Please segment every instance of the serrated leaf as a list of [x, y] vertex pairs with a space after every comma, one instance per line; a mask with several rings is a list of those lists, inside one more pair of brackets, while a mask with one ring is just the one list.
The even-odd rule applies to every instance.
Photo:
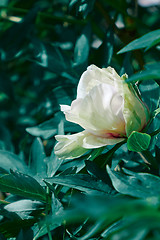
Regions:
[[149, 146], [151, 140], [151, 136], [149, 134], [137, 132], [135, 131], [134, 130], [128, 138], [127, 143], [128, 150], [136, 152], [139, 152], [147, 150]]
[[4, 192], [7, 192], [25, 197], [44, 202], [46, 201], [46, 194], [44, 190], [38, 182], [33, 178], [28, 175], [13, 171], [10, 172], [12, 173], [5, 174], [1, 174], [0, 177], [0, 190]]
[[133, 41], [119, 51], [118, 54], [119, 54], [130, 51], [142, 48], [144, 48], [148, 47], [153, 46], [153, 43], [158, 44], [156, 43], [160, 42], [160, 29], [156, 30], [155, 30], [146, 34], [139, 38]]
[[107, 165], [107, 170], [110, 177], [113, 185], [115, 189], [119, 192], [123, 194], [140, 198], [146, 198], [150, 197], [155, 196], [155, 197], [160, 195], [160, 189], [156, 187], [159, 186], [160, 182], [160, 177], [151, 174], [145, 173], [134, 173], [130, 171], [126, 172], [131, 174], [134, 174], [129, 176], [123, 173], [119, 172], [113, 171]]
[[109, 185], [94, 177], [90, 176], [86, 174], [78, 174], [76, 175], [67, 175], [57, 176], [49, 179], [45, 179], [45, 182], [47, 182], [51, 184], [58, 184], [69, 187], [70, 188], [74, 188], [85, 192], [89, 194], [107, 194], [111, 193], [111, 190]]

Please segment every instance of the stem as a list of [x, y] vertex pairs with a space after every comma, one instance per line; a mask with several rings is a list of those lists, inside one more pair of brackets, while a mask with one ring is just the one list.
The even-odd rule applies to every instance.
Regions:
[[87, 159], [88, 160], [92, 161], [101, 154], [101, 152], [106, 148], [104, 147], [100, 147], [102, 148], [94, 149], [90, 155]]
[[107, 165], [105, 164], [110, 165], [112, 161], [113, 155], [115, 152], [116, 151], [125, 143], [126, 143], [126, 140], [123, 141], [118, 143], [113, 147], [113, 148], [109, 150], [105, 153], [103, 154], [99, 154], [95, 159], [94, 157], [94, 161], [99, 167], [103, 168]]
[[145, 163], [150, 166], [150, 167], [155, 173], [155, 169], [157, 173], [159, 170], [159, 166], [155, 158], [156, 157], [153, 157], [151, 153], [147, 150], [146, 151], [140, 152], [138, 152], [138, 153]]
[[52, 240], [52, 236], [50, 230], [49, 225], [46, 224], [48, 235], [49, 240]]
[[150, 164], [147, 160], [143, 155], [141, 152], [137, 152], [142, 159], [146, 164], [150, 165]]
[[158, 134], [159, 132], [160, 134], [160, 129], [157, 130], [151, 133], [150, 134], [151, 137]]
[[139, 1], [135, 0], [135, 10], [134, 17], [137, 17], [138, 15], [138, 2]]
[[[46, 207], [45, 211], [46, 215], [48, 215], [50, 210], [50, 205], [49, 207], [50, 199], [50, 195], [49, 197], [50, 193], [50, 190], [48, 186], [46, 188]], [[52, 236], [50, 230], [49, 224], [47, 222], [46, 225], [48, 234], [49, 240], [52, 240]]]
[[6, 205], [11, 203], [4, 200], [0, 199], [0, 204], [3, 204]]

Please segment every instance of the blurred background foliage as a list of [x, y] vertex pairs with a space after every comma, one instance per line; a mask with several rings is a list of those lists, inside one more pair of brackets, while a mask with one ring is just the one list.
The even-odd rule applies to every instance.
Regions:
[[[113, 66], [120, 75], [126, 72], [129, 76], [144, 69], [149, 69], [144, 71], [145, 78], [150, 73], [152, 77], [159, 67], [159, 49], [160, 35], [159, 31], [154, 33], [151, 37], [153, 47], [149, 44], [128, 50], [122, 54], [116, 54], [129, 43], [145, 34], [158, 29], [160, 20], [160, 1], [126, 0], [39, 0], [0, 0], [0, 7], [0, 132], [1, 165], [6, 171], [0, 169], [0, 174], [3, 174], [15, 165], [16, 169], [33, 176], [38, 182], [33, 179], [25, 180], [25, 177], [12, 172], [6, 180], [14, 183], [18, 190], [9, 187], [10, 193], [26, 196], [19, 183], [24, 181], [25, 190], [29, 188], [27, 198], [20, 206], [17, 197], [15, 206], [10, 204], [5, 207], [1, 213], [5, 219], [9, 218], [9, 222], [0, 224], [0, 229], [3, 234], [1, 238], [18, 236], [14, 239], [37, 239], [45, 235], [49, 230], [46, 226], [50, 225], [50, 230], [54, 229], [53, 239], [110, 239], [114, 240], [125, 239], [159, 239], [160, 235], [159, 227], [159, 203], [157, 197], [158, 193], [154, 189], [152, 195], [153, 199], [149, 199], [150, 191], [146, 193], [147, 200], [139, 200], [140, 195], [144, 195], [143, 186], [139, 189], [135, 182], [128, 193], [123, 190], [128, 187], [127, 183], [130, 182], [130, 177], [124, 179], [125, 183], [121, 189], [112, 186], [108, 176], [100, 168], [107, 159], [111, 159], [114, 151], [110, 150], [109, 154], [104, 153], [102, 157], [96, 157], [97, 152], [90, 156], [90, 160], [94, 159], [99, 166], [92, 164], [88, 161], [84, 162], [84, 158], [63, 164], [60, 160], [56, 159], [52, 150], [55, 142], [54, 135], [58, 133], [78, 132], [81, 127], [65, 121], [64, 117], [60, 110], [59, 104], [70, 104], [75, 97], [77, 84], [81, 75], [88, 65], [95, 64], [100, 67]], [[43, 186], [42, 178], [53, 176], [58, 171], [62, 174], [46, 183], [52, 194], [52, 210], [53, 214], [45, 221], [35, 225], [45, 208], [39, 201], [31, 205], [30, 198], [44, 202], [44, 192], [39, 183]], [[73, 198], [73, 209], [62, 212], [62, 206], [70, 206], [72, 192], [72, 188], [89, 193], [102, 192], [115, 194], [115, 190], [128, 196], [112, 199], [104, 198], [92, 199], [88, 198], [81, 200], [81, 196]], [[150, 102], [154, 111], [158, 106], [157, 100], [159, 97], [159, 81], [160, 71], [155, 77], [158, 84], [151, 82], [140, 86], [146, 101]], [[123, 156], [127, 149], [123, 146], [114, 162], [111, 169], [119, 165], [127, 166], [130, 170], [139, 170], [139, 159], [133, 162], [127, 160], [134, 158], [133, 153], [129, 153], [129, 157]], [[82, 170], [86, 166], [82, 173], [90, 173], [84, 176], [65, 178], [65, 174], [74, 174]], [[121, 179], [121, 175], [113, 175], [109, 169], [110, 179]], [[38, 184], [36, 194], [28, 184]], [[52, 183], [65, 185], [64, 189], [58, 186], [55, 191]], [[23, 205], [23, 215], [14, 210]], [[65, 225], [64, 219], [68, 220], [67, 224], [71, 226], [71, 232]], [[44, 162], [47, 163], [48, 171], [46, 176]], [[126, 212], [127, 219], [122, 220], [123, 212]], [[24, 226], [34, 225], [34, 229], [24, 228]], [[90, 182], [96, 187], [87, 186], [85, 182]], [[157, 177], [151, 179], [153, 188]], [[148, 169], [143, 162], [140, 169]], [[1, 186], [2, 191], [7, 192], [6, 186]], [[107, 187], [103, 185], [102, 181], [110, 183]], [[30, 164], [31, 174], [25, 164]], [[157, 145], [156, 152], [158, 157], [160, 151]], [[128, 176], [136, 176], [131, 172], [127, 172]], [[154, 124], [159, 128], [159, 119]], [[47, 237], [42, 239], [51, 239], [50, 232]], [[55, 217], [57, 213], [61, 213], [61, 217]], [[98, 183], [92, 177], [98, 177]], [[29, 206], [31, 215], [27, 215]], [[159, 140], [157, 136], [153, 144]], [[142, 176], [136, 175], [142, 181]], [[138, 188], [138, 193], [132, 190]], [[23, 225], [19, 218], [23, 218]], [[92, 220], [87, 220], [89, 215]], [[17, 214], [16, 219], [13, 212]], [[108, 230], [104, 229], [109, 225]], [[19, 231], [22, 225], [23, 230]], [[155, 232], [150, 233], [154, 228]], [[19, 225], [19, 229], [14, 227]]]

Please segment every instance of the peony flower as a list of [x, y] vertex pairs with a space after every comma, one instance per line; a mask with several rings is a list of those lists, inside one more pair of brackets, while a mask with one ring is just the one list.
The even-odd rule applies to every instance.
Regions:
[[149, 111], [147, 107], [136, 92], [131, 84], [127, 84], [125, 80], [127, 77], [126, 73], [120, 77], [113, 68], [109, 67], [100, 69], [94, 65], [90, 65], [82, 75], [79, 82], [77, 90], [77, 98], [72, 102], [71, 106], [65, 105], [61, 105], [61, 109], [64, 113], [67, 121], [79, 124], [85, 130], [79, 133], [70, 135], [57, 135], [55, 137], [58, 142], [55, 147], [55, 154], [62, 159], [70, 159], [78, 157], [82, 155], [90, 149], [98, 148], [109, 145], [113, 145], [122, 141], [132, 133], [132, 131], [142, 131], [148, 122], [150, 117]]

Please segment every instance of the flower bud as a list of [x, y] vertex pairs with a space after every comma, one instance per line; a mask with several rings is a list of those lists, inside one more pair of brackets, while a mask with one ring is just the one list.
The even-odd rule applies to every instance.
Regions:
[[138, 95], [131, 84], [127, 84], [124, 80], [128, 77], [125, 73], [121, 78], [112, 67], [100, 69], [94, 65], [90, 65], [82, 75], [79, 82], [77, 90], [77, 98], [72, 102], [71, 106], [65, 105], [61, 105], [61, 109], [64, 113], [67, 121], [79, 124], [84, 130], [83, 132], [71, 135], [59, 135], [55, 137], [58, 141], [55, 147], [55, 153], [58, 157], [63, 159], [79, 157], [90, 149], [98, 148], [103, 146], [116, 144], [122, 141], [132, 133], [132, 131], [142, 131], [148, 122], [150, 117], [148, 108]]

